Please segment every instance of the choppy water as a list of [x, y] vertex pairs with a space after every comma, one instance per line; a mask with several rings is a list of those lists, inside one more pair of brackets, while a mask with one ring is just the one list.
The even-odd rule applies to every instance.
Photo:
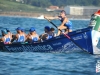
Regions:
[[[0, 75], [100, 75], [100, 73], [96, 73], [96, 66], [97, 60], [100, 60], [100, 55], [93, 55], [86, 53], [82, 51], [78, 52], [74, 52], [62, 53], [42, 53], [24, 52], [11, 53], [7, 52], [0, 52]], [[0, 19], [0, 30], [5, 28], [9, 28], [14, 34], [16, 33], [15, 29], [20, 26], [24, 28], [26, 33], [28, 33], [29, 28], [33, 26], [35, 27], [38, 34], [42, 34], [44, 29], [45, 24], [46, 25], [50, 25], [49, 26], [53, 27], [49, 22], [45, 20], [41, 20], [32, 18], [18, 17], [7, 17], [1, 16]], [[75, 30], [81, 28], [87, 27], [89, 23], [89, 20], [72, 20], [73, 24], [73, 30]], [[60, 25], [60, 21], [56, 20], [53, 20], [53, 21], [56, 25]]]

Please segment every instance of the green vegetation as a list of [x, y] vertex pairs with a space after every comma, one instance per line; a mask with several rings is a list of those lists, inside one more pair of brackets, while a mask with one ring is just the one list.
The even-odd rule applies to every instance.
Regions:
[[[22, 0], [24, 1], [20, 3], [22, 3], [34, 6], [41, 7], [47, 7], [51, 5], [56, 5], [60, 7], [60, 6], [73, 5], [87, 6], [100, 6], [100, 0]], [[10, 1], [15, 1], [16, 3], [16, 0], [7, 0]]]
[[20, 12], [18, 11], [29, 12], [41, 12], [39, 11], [43, 12], [46, 10], [43, 8], [33, 6], [20, 3], [7, 0], [0, 0], [0, 11], [4, 11], [2, 12], [7, 11], [16, 11]]
[[[88, 6], [100, 6], [100, 0], [22, 0], [19, 2], [18, 2], [15, 0], [0, 0], [0, 12], [12, 11], [13, 13], [14, 11], [17, 12], [15, 11], [20, 12], [18, 11], [25, 12], [33, 12], [38, 13], [36, 12], [45, 13], [50, 13], [46, 11], [45, 8], [49, 7], [51, 5], [55, 5], [60, 7], [70, 5], [76, 5], [85, 6], [83, 5]], [[52, 13], [54, 13], [53, 11]]]
[[70, 5], [74, 5], [87, 6], [100, 6], [100, 0], [57, 0], [53, 1], [55, 0], [50, 0], [54, 6], [55, 5], [63, 6]]

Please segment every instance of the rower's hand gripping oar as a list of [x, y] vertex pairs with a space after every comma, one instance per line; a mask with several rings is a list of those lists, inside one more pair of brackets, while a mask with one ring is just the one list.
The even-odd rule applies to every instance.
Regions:
[[[59, 29], [58, 28], [53, 22], [52, 22], [48, 19], [44, 17], [46, 20], [47, 20], [53, 25], [61, 32], [63, 32]], [[71, 39], [69, 36], [63, 33], [68, 39]]]
[[[71, 38], [69, 38], [71, 37], [64, 33], [61, 33], [68, 38], [70, 40], [77, 46], [84, 51], [88, 52], [89, 54], [89, 52], [84, 49], [80, 46]], [[53, 25], [59, 30], [62, 32], [60, 29], [58, 29], [58, 27], [51, 21], [45, 17], [43, 17], [47, 20]]]

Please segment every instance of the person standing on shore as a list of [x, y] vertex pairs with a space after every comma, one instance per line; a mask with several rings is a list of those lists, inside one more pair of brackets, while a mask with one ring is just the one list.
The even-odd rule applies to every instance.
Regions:
[[[66, 13], [63, 9], [60, 13], [60, 16], [56, 17], [57, 18], [52, 18], [53, 19], [59, 19], [61, 22], [60, 26], [58, 28], [58, 35], [57, 33], [58, 37], [61, 33], [60, 31], [61, 30], [65, 30], [67, 32], [65, 33], [72, 32], [72, 22], [68, 20], [67, 16], [66, 18]], [[45, 18], [46, 18], [46, 17], [45, 16]], [[50, 19], [51, 19], [51, 18], [50, 18]], [[60, 30], [59, 30], [59, 29], [60, 29]]]

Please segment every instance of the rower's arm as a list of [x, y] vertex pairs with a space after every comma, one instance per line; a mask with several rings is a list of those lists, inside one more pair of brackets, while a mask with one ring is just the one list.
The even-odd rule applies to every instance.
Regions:
[[18, 34], [15, 35], [15, 40], [18, 40]]
[[66, 17], [63, 22], [62, 22], [60, 26], [64, 26], [64, 24], [68, 22], [68, 19]]
[[0, 39], [0, 43], [2, 41], [1, 37]]
[[12, 37], [11, 42], [12, 42], [16, 39], [16, 35], [12, 35]]
[[32, 40], [30, 36], [30, 34], [28, 34], [26, 39], [25, 42], [30, 42], [31, 44]]
[[4, 38], [2, 36], [1, 41], [2, 42], [4, 42]]
[[28, 42], [30, 34], [26, 34], [26, 37], [25, 42]]
[[44, 16], [44, 18], [46, 18], [50, 20], [56, 19], [60, 19], [57, 17], [50, 17]]

